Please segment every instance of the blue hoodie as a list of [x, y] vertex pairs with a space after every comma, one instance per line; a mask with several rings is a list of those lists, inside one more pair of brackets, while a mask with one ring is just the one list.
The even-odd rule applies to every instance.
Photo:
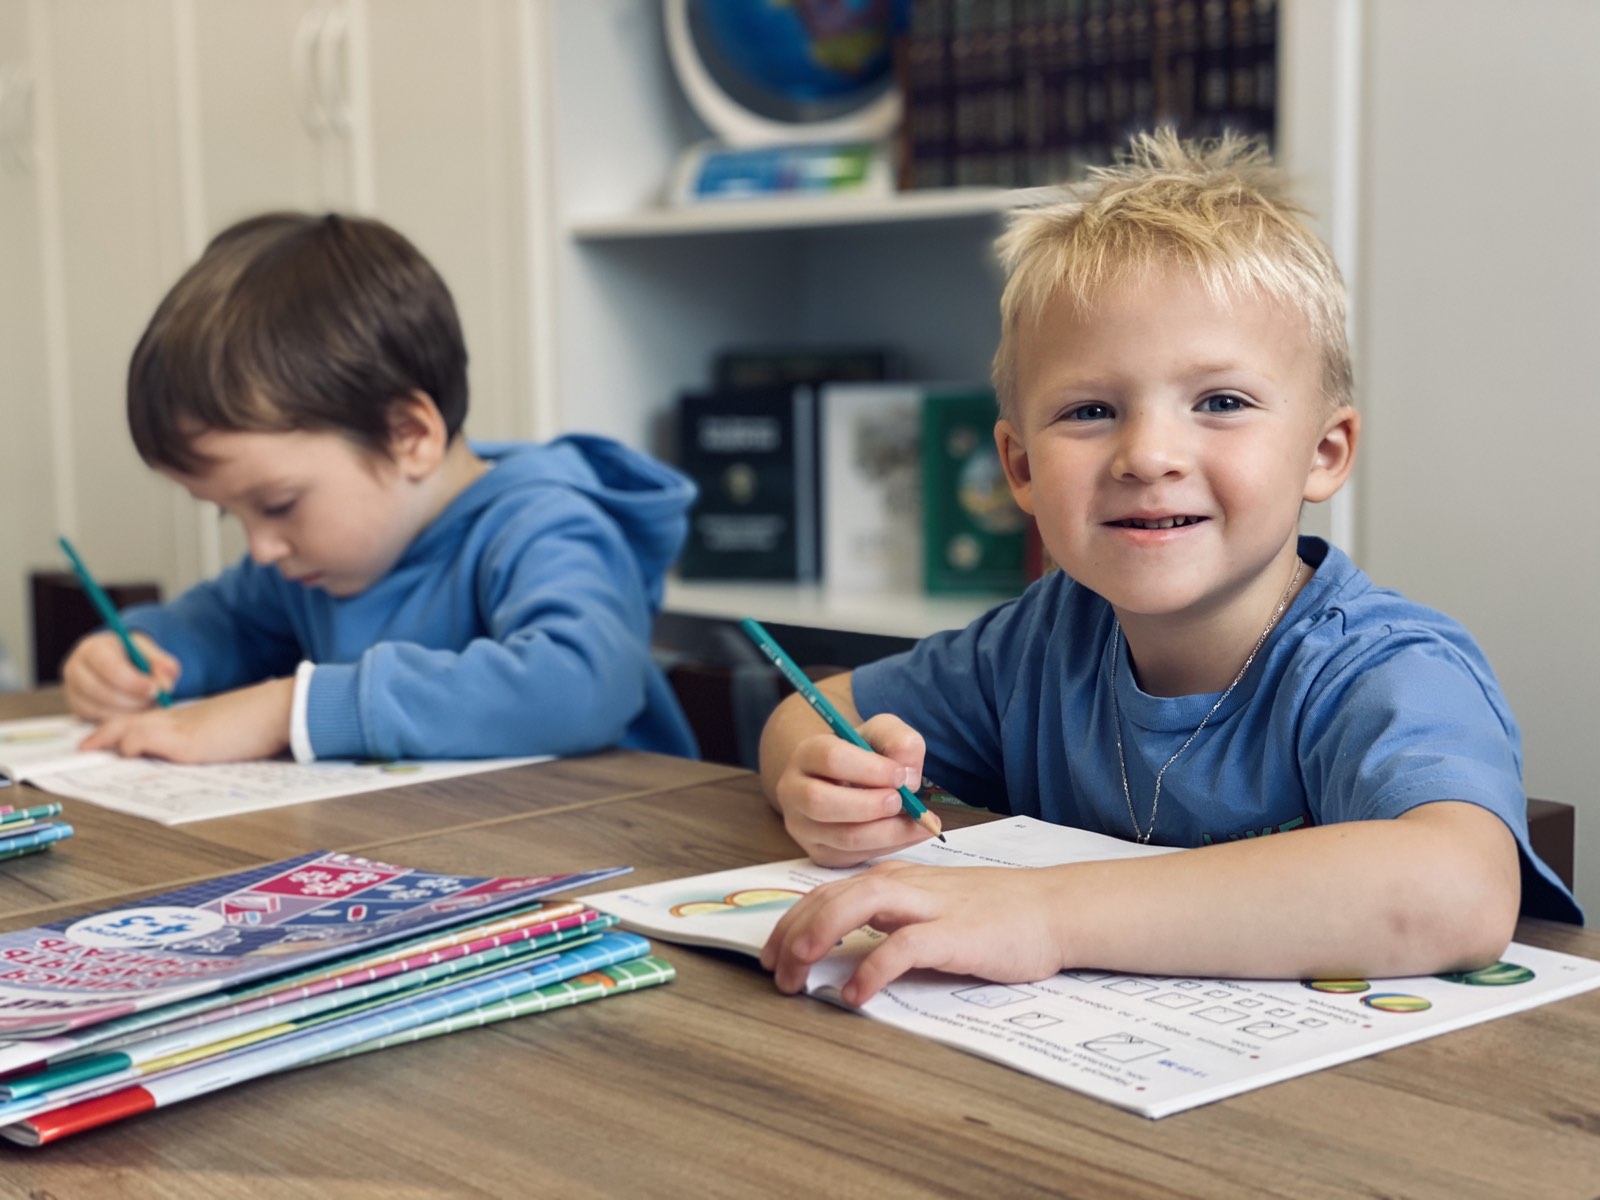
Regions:
[[570, 435], [545, 444], [474, 444], [473, 451], [493, 465], [420, 533], [388, 575], [358, 595], [342, 598], [291, 581], [247, 559], [167, 604], [132, 608], [126, 623], [147, 633], [183, 664], [177, 698], [208, 695], [291, 674], [302, 660], [313, 661], [306, 718], [317, 758], [440, 758], [582, 753], [613, 745], [694, 757], [696, 748], [686, 720], [649, 650], [653, 616], [660, 606], [664, 573], [680, 550], [695, 489], [684, 477], [652, 459], [604, 438]]

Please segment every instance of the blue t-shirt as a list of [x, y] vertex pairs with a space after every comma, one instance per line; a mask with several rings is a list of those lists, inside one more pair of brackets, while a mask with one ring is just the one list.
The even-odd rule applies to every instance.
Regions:
[[[1268, 638], [1251, 669], [1164, 778], [1151, 842], [1188, 848], [1334, 822], [1393, 818], [1426, 801], [1455, 800], [1478, 804], [1501, 816], [1516, 838], [1522, 860], [1523, 914], [1582, 923], [1582, 915], [1570, 893], [1529, 847], [1518, 728], [1485, 657], [1464, 628], [1443, 615], [1375, 585], [1338, 549], [1309, 536], [1300, 540], [1299, 555], [1317, 570]], [[1127, 838], [1136, 834], [1119, 770], [1111, 678], [1112, 609], [1099, 595], [1057, 571], [962, 630], [934, 635], [907, 652], [855, 670], [852, 697], [863, 718], [891, 711], [926, 737], [925, 776], [965, 803]], [[1217, 694], [1159, 697], [1141, 690], [1119, 638], [1116, 684], [1129, 791], [1139, 830], [1149, 827], [1156, 774], [1217, 702]]]

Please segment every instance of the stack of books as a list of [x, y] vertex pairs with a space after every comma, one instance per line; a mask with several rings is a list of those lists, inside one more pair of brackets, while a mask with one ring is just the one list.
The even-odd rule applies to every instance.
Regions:
[[1171, 124], [1185, 138], [1215, 137], [1230, 129], [1271, 142], [1277, 129], [1278, 0], [912, 0], [907, 31], [899, 40], [895, 57], [904, 113], [898, 147], [897, 182], [901, 189], [958, 186], [1039, 186], [1080, 178], [1090, 165], [1107, 162], [1134, 132]]
[[650, 943], [580, 901], [545, 898], [621, 874], [626, 868], [531, 878], [479, 878], [429, 873], [337, 853], [318, 852], [194, 885], [123, 908], [0, 936], [0, 1039], [0, 1096], [0, 1136], [31, 1147], [270, 1073], [341, 1058], [652, 986], [673, 979], [673, 967], [650, 954]]
[[885, 347], [726, 351], [718, 357], [713, 388], [679, 395], [677, 465], [696, 482], [699, 494], [678, 571], [683, 581], [769, 581], [823, 585], [833, 593], [886, 596], [972, 594], [1012, 597], [1047, 569], [1035, 530], [1010, 493], [993, 434], [998, 415], [994, 392], [988, 385], [896, 379], [898, 356]]
[[0, 861], [45, 850], [56, 842], [72, 836], [74, 831], [70, 824], [54, 819], [62, 812], [59, 804], [52, 803], [33, 807], [18, 808], [11, 806], [0, 805]]

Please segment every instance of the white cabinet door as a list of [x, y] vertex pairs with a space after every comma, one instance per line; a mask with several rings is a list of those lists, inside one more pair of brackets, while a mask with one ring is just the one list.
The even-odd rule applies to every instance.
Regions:
[[193, 79], [200, 204], [206, 237], [241, 217], [275, 208], [358, 211], [382, 217], [412, 239], [439, 269], [455, 295], [467, 334], [473, 399], [469, 429], [475, 436], [526, 436], [530, 426], [527, 368], [522, 48], [525, 15], [516, 0], [268, 0], [221, 4], [179, 0], [193, 31], [185, 53]]
[[543, 153], [537, 130], [526, 130], [524, 55], [531, 13], [514, 0], [370, 0], [356, 7], [361, 36], [357, 73], [366, 82], [365, 117], [356, 137], [370, 139], [371, 210], [409, 237], [440, 271], [456, 300], [468, 346], [471, 406], [467, 430], [477, 438], [529, 437], [532, 432], [528, 233], [541, 197], [528, 194], [527, 167]]
[[[124, 390], [128, 356], [161, 294], [182, 264], [171, 5], [153, 0], [53, 0], [29, 5], [37, 80], [38, 162], [47, 214], [42, 214], [50, 342], [60, 347], [51, 368], [67, 410], [56, 426], [60, 531], [74, 536], [88, 561], [105, 580], [153, 579], [170, 588], [174, 584], [177, 532], [190, 507], [137, 459], [126, 428]], [[35, 537], [49, 517], [35, 516]]]
[[334, 21], [335, 6], [320, 0], [252, 0], [248, 3], [209, 3], [180, 0], [178, 7], [179, 68], [188, 79], [179, 120], [193, 131], [194, 170], [198, 183], [190, 198], [199, 210], [191, 213], [206, 238], [242, 217], [273, 209], [313, 210], [346, 204], [351, 191], [345, 136], [335, 128], [329, 113], [345, 111], [339, 100], [345, 73], [341, 68], [348, 18]]
[[26, 0], [0, 0], [0, 445], [5, 452], [0, 474], [0, 645], [7, 651], [21, 682], [31, 681], [32, 672], [26, 577], [31, 569], [51, 566], [58, 558], [50, 532], [56, 520], [50, 426], [52, 400], [46, 341], [38, 183], [36, 74], [30, 57], [28, 11]]

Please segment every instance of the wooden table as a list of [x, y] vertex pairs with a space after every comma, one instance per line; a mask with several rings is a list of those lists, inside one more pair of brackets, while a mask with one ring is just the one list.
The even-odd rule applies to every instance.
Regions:
[[[252, 1082], [33, 1152], [0, 1144], [0, 1196], [87, 1197], [776, 1195], [1188, 1197], [1389, 1195], [1467, 1197], [1600, 1196], [1600, 991], [1449, 1034], [1154, 1122], [810, 999], [780, 996], [751, 959], [662, 944], [680, 976], [664, 988]], [[66, 800], [80, 835], [43, 854], [0, 863], [0, 890], [37, 901], [25, 910], [0, 899], [6, 929], [95, 909], [193, 876], [330, 845], [433, 870], [481, 874], [554, 872], [630, 862], [640, 883], [795, 855], [795, 850], [745, 772], [650, 755], [620, 752], [167, 829]], [[1520, 941], [1600, 957], [1600, 934], [1530, 920], [1517, 929]], [[952, 811], [953, 825], [983, 818]]]

